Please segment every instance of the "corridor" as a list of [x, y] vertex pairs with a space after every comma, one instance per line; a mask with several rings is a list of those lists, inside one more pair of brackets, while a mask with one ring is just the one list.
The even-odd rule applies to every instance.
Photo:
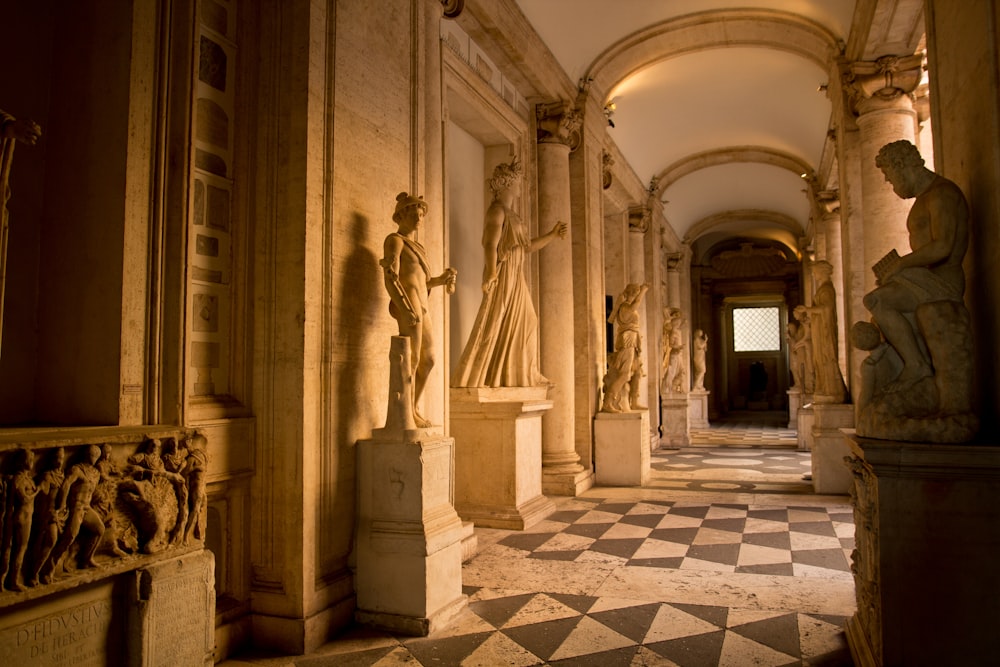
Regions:
[[452, 665], [589, 665], [604, 667], [638, 665], [717, 666], [852, 665], [842, 626], [855, 609], [854, 585], [849, 566], [855, 528], [848, 496], [815, 496], [803, 475], [809, 471], [809, 453], [795, 450], [795, 434], [772, 419], [737, 417], [693, 434], [690, 448], [654, 451], [650, 484], [642, 488], [595, 487], [581, 496], [553, 498], [558, 510], [543, 522], [525, 531], [476, 528], [480, 552], [463, 567], [464, 592], [469, 596], [469, 609], [446, 630], [426, 638], [395, 637], [358, 626], [310, 655], [280, 658], [248, 653], [222, 663], [226, 667]]

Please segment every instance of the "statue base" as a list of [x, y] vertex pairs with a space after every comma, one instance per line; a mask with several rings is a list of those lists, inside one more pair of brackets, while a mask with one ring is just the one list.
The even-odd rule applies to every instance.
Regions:
[[692, 390], [688, 396], [689, 408], [688, 412], [689, 424], [689, 428], [704, 429], [710, 426], [708, 417], [709, 411], [708, 404], [709, 390]]
[[356, 618], [359, 622], [400, 634], [424, 636], [447, 625], [467, 606], [467, 598], [462, 592], [463, 525], [452, 504], [454, 445], [453, 438], [425, 435], [417, 440], [382, 437], [358, 442], [359, 521], [357, 542], [358, 564], [356, 579], [357, 607]]
[[800, 407], [797, 412], [796, 418], [797, 438], [797, 447], [798, 451], [811, 451], [813, 444], [813, 428], [815, 420], [814, 406], [808, 403], [808, 407]]
[[826, 494], [849, 494], [852, 482], [852, 475], [844, 460], [850, 453], [847, 441], [841, 429], [853, 428], [855, 415], [854, 406], [850, 404], [818, 404], [813, 406], [814, 422], [812, 430], [813, 439], [811, 447], [812, 480], [815, 493]]
[[798, 387], [794, 387], [786, 391], [788, 397], [789, 417], [788, 428], [795, 429], [798, 427], [797, 416], [798, 411], [804, 406], [812, 403], [812, 395], [803, 393]]
[[945, 445], [866, 439], [850, 433], [847, 438], [852, 456], [856, 547], [853, 566], [859, 611], [847, 622], [847, 639], [856, 665], [953, 665], [958, 655], [962, 664], [993, 664], [1000, 653], [1000, 633], [996, 632], [996, 619], [1000, 617], [1000, 570], [995, 566], [1000, 534], [1000, 446]]
[[552, 402], [546, 399], [547, 387], [526, 387], [522, 388], [451, 388], [451, 431], [456, 443], [455, 470], [455, 508], [462, 518], [484, 527], [523, 530], [539, 523], [555, 510], [555, 505], [542, 493], [542, 417], [552, 406]]
[[637, 412], [619, 413], [597, 412], [594, 423], [596, 484], [603, 486], [643, 486], [648, 482], [650, 470], [649, 421], [648, 411], [642, 410]]
[[683, 394], [661, 396], [661, 430], [660, 447], [674, 449], [688, 446], [690, 444], [689, 401], [688, 396]]

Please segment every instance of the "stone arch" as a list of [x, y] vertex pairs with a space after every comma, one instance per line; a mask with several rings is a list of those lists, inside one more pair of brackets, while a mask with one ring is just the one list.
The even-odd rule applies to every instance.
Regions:
[[614, 86], [645, 67], [670, 58], [706, 49], [739, 46], [755, 46], [786, 51], [815, 62], [824, 72], [829, 70], [832, 59], [841, 51], [841, 44], [829, 29], [811, 20], [785, 11], [762, 9], [749, 10], [738, 9], [706, 11], [674, 18], [639, 31], [620, 40], [601, 53], [588, 68], [584, 78], [604, 102]]
[[652, 193], [658, 198], [671, 185], [680, 179], [699, 170], [735, 162], [767, 164], [788, 170], [798, 175], [806, 174], [806, 176], [812, 175], [812, 168], [803, 160], [788, 153], [763, 146], [733, 146], [714, 149], [690, 155], [670, 165], [654, 177], [651, 186]]

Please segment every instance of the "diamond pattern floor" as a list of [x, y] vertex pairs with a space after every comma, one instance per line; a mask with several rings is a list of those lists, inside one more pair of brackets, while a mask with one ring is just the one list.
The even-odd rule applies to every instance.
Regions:
[[[475, 666], [511, 665], [638, 666], [852, 665], [842, 626], [856, 608], [850, 562], [854, 531], [852, 511], [846, 496], [814, 496], [801, 474], [808, 470], [809, 454], [785, 449], [714, 449], [696, 446], [679, 450], [659, 450], [653, 454], [651, 483], [643, 488], [594, 488], [578, 498], [553, 498], [558, 511], [525, 532], [477, 528], [480, 552], [463, 567], [464, 591], [469, 597], [468, 609], [449, 628], [427, 638], [396, 637], [359, 626], [308, 656], [282, 657], [247, 655], [221, 663], [226, 667], [249, 665], [285, 666]], [[738, 488], [710, 488], [711, 484], [740, 483]], [[743, 448], [754, 436], [744, 433]], [[782, 491], [794, 483], [802, 490]]]

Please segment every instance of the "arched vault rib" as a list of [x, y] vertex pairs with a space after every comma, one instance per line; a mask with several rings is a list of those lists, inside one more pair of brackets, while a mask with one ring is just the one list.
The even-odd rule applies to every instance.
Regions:
[[755, 46], [791, 52], [816, 63], [824, 72], [828, 72], [834, 56], [842, 49], [837, 39], [827, 28], [806, 18], [784, 11], [763, 9], [743, 10], [738, 9], [706, 11], [674, 18], [644, 29], [622, 39], [601, 53], [589, 67], [585, 76], [595, 94], [605, 101], [614, 87], [634, 73], [650, 65], [682, 54], [713, 48], [740, 46]]
[[651, 185], [653, 194], [659, 198], [666, 189], [683, 177], [700, 170], [716, 166], [734, 163], [756, 163], [765, 164], [785, 169], [797, 175], [811, 175], [814, 171], [805, 161], [788, 153], [761, 146], [735, 146], [720, 148], [693, 154], [674, 163], [655, 176]]
[[[777, 228], [790, 234], [793, 239], [805, 234], [801, 224], [793, 218], [783, 213], [754, 209], [742, 209], [721, 212], [705, 218], [692, 225], [684, 235], [683, 240], [685, 244], [692, 244], [705, 235], [735, 223], [752, 223], [769, 227]], [[798, 251], [794, 244], [789, 247], [797, 253]]]

